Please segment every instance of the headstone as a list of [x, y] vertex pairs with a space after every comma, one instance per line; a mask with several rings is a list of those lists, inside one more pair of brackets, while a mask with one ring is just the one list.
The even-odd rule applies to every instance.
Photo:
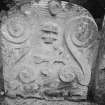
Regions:
[[54, 0], [48, 1], [50, 0], [44, 0], [37, 2], [32, 2], [23, 4], [19, 7], [15, 7], [8, 11], [7, 17], [6, 15], [2, 18], [1, 31], [1, 44], [3, 68], [4, 83], [5, 93], [5, 100], [8, 105], [86, 105], [89, 103], [83, 103], [79, 101], [86, 101], [88, 93], [88, 88], [91, 78], [92, 68], [96, 59], [99, 42], [98, 39], [98, 29], [96, 24], [93, 18], [89, 12], [85, 9], [81, 7], [74, 4], [71, 4], [67, 2], [59, 2]]

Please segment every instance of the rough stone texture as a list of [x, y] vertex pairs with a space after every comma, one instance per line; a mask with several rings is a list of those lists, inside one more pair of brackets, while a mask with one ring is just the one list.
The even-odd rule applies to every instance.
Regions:
[[95, 69], [96, 69], [94, 73], [94, 83], [93, 83], [95, 87], [93, 88], [94, 90], [94, 95], [93, 93], [94, 97], [94, 100], [101, 105], [105, 105], [105, 17], [103, 21], [102, 30], [100, 32], [100, 37], [101, 35], [100, 42], [99, 50], [98, 53], [99, 51], [96, 62], [96, 66]]
[[[96, 24], [94, 20], [87, 10], [83, 8], [76, 5], [65, 2], [49, 1], [40, 1], [38, 2], [33, 2], [22, 5], [18, 8], [12, 8], [9, 12], [8, 10], [8, 15], [2, 18], [1, 34], [1, 40], [2, 44], [1, 45], [3, 61], [3, 72], [4, 78], [5, 96], [8, 98], [4, 98], [9, 105], [66, 105], [80, 105], [83, 103], [72, 103], [68, 101], [82, 101], [87, 99], [88, 88], [91, 78], [91, 71], [94, 63], [96, 59], [98, 47], [98, 29]], [[86, 102], [82, 105], [87, 104]]]

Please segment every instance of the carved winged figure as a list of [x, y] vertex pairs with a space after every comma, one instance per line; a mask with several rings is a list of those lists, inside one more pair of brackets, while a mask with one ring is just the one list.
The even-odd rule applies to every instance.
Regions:
[[98, 29], [96, 24], [92, 16], [87, 10], [80, 6], [66, 2], [62, 1], [61, 2], [54, 0], [43, 0], [38, 2], [32, 1], [15, 7], [8, 11], [7, 15], [3, 16], [2, 20], [1, 29], [0, 28], [1, 34], [1, 44], [3, 64], [3, 71], [5, 92], [8, 97], [6, 99], [9, 105], [23, 105], [24, 103], [27, 105], [38, 105], [42, 104], [37, 102], [44, 100], [48, 101], [48, 102], [56, 100], [57, 103], [52, 105], [59, 105], [61, 100], [63, 105], [69, 105], [62, 102], [68, 100], [79, 100], [87, 98], [88, 87], [91, 79], [91, 73], [97, 54], [98, 47], [99, 43], [98, 38]]

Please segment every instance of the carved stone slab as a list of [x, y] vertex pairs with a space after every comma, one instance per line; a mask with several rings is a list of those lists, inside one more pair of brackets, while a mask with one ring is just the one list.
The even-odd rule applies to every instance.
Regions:
[[[87, 99], [88, 86], [90, 82], [91, 78], [91, 71], [97, 55], [98, 45], [98, 41], [97, 39], [98, 35], [98, 31], [97, 26], [94, 20], [88, 11], [85, 9], [76, 5], [65, 2], [49, 1], [40, 1], [38, 2], [32, 2], [22, 5], [17, 8], [13, 8], [9, 11], [7, 16], [2, 19], [1, 34], [1, 40], [2, 44], [1, 46], [2, 50], [3, 64], [3, 69], [4, 81], [6, 100], [9, 105], [24, 105], [39, 105], [40, 101], [38, 100], [46, 100], [45, 103], [47, 102], [51, 105], [49, 102], [53, 103], [53, 101], [57, 101], [52, 105], [60, 105], [62, 100], [62, 105], [66, 105], [70, 105], [68, 101], [72, 100], [73, 101], [78, 101]], [[42, 101], [41, 105], [44, 105], [44, 101]], [[38, 104], [37, 103], [35, 100], [37, 100]], [[18, 103], [19, 100], [19, 104]], [[67, 104], [66, 103], [67, 100]]]

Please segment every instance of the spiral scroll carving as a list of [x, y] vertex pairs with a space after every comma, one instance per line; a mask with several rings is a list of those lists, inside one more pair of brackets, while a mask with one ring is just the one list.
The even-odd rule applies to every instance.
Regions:
[[[25, 22], [26, 21], [21, 18], [23, 17], [12, 17], [12, 18], [8, 20], [8, 22], [1, 28], [3, 29], [1, 29], [4, 34], [4, 38], [9, 41], [15, 43], [21, 43], [25, 41], [25, 39], [26, 41], [29, 36], [28, 31], [29, 31], [28, 26], [27, 28], [28, 24]], [[27, 32], [25, 31], [26, 29], [27, 31]]]

